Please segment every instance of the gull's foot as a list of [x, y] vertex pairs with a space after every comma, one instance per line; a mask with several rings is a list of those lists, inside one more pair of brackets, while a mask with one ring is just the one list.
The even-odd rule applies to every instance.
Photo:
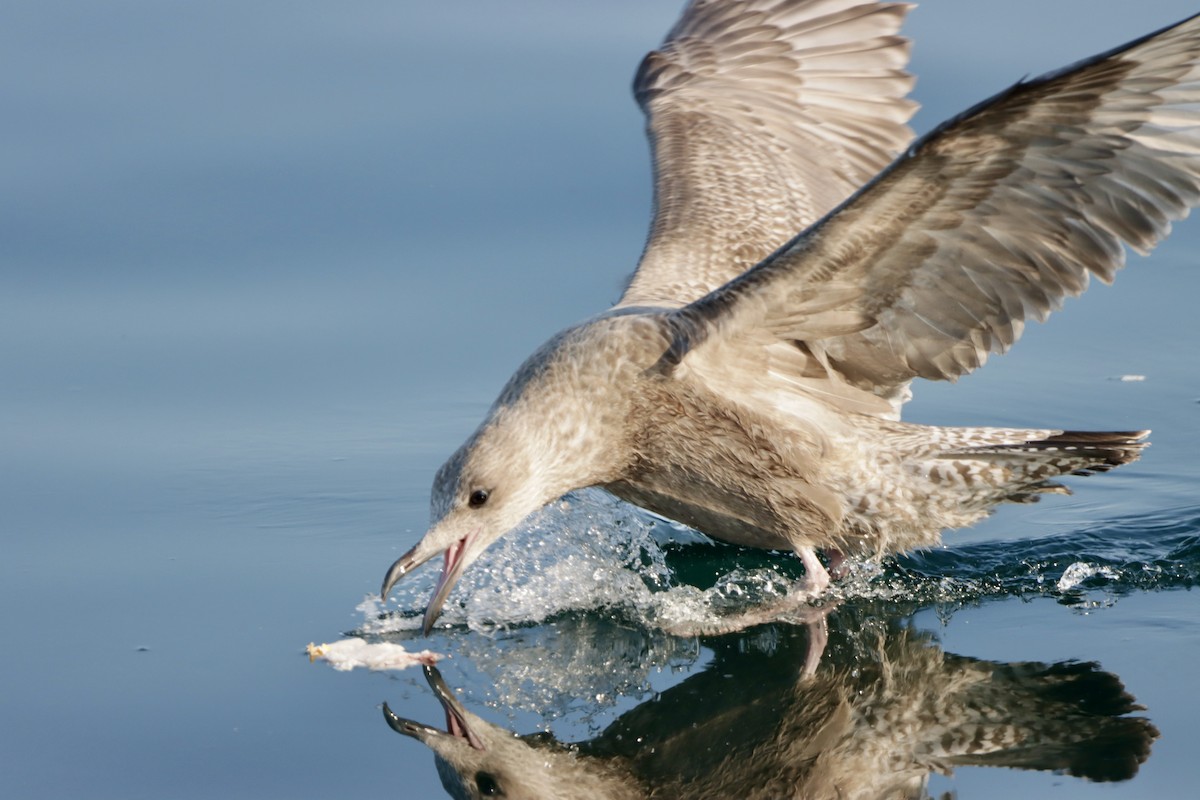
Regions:
[[821, 596], [831, 583], [831, 577], [817, 557], [815, 550], [809, 547], [797, 547], [796, 552], [804, 565], [806, 574], [801, 586], [801, 591], [809, 593], [813, 597]]
[[[809, 635], [809, 645], [805, 660], [804, 676], [814, 675], [828, 641], [827, 616], [838, 605], [836, 601], [820, 606], [812, 606], [812, 601], [824, 596], [824, 586], [816, 590], [807, 575], [783, 597], [746, 610], [733, 613], [716, 619], [673, 621], [660, 624], [659, 628], [670, 636], [685, 637], [719, 636], [738, 632], [769, 623], [781, 623], [807, 626]], [[828, 586], [828, 575], [824, 584]]]

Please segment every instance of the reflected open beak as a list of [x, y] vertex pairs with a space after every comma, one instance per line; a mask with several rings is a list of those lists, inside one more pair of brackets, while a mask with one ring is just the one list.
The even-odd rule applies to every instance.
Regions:
[[388, 724], [394, 731], [424, 742], [433, 737], [444, 736], [452, 736], [465, 742], [478, 751], [486, 750], [483, 743], [469, 727], [459, 704], [436, 669], [431, 667], [425, 667], [425, 674], [427, 681], [444, 710], [447, 730], [444, 732], [430, 726], [400, 717], [393, 712], [385, 701], [383, 705], [383, 714]]
[[481, 741], [468, 725], [461, 706], [444, 681], [436, 668], [429, 666], [423, 668], [426, 679], [445, 712], [448, 732], [464, 740], [473, 748], [481, 751], [486, 749]]
[[392, 711], [385, 701], [383, 707], [383, 714], [389, 726], [398, 733], [423, 741], [430, 737], [442, 735], [443, 732], [431, 726], [398, 716]]
[[[466, 565], [465, 555], [470, 542], [475, 539], [476, 531], [460, 539], [444, 551], [443, 569], [425, 612], [423, 622], [423, 634], [428, 635], [434, 623], [440, 614], [449, 593], [459, 578]], [[385, 576], [380, 594], [385, 601], [390, 590], [398, 580], [431, 558], [433, 554], [422, 556], [417, 554], [420, 544], [395, 561]]]

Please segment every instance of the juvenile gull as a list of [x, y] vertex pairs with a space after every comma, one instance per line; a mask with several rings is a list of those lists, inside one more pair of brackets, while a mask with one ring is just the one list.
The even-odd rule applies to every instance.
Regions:
[[489, 545], [543, 505], [574, 489], [597, 485], [632, 503], [738, 545], [795, 551], [806, 567], [804, 593], [819, 595], [831, 579], [816, 555], [874, 557], [937, 544], [942, 530], [976, 523], [1002, 501], [1028, 502], [1047, 492], [1066, 492], [1055, 477], [1103, 471], [1137, 459], [1147, 432], [1074, 432], [1051, 429], [932, 427], [898, 421], [912, 379], [955, 380], [1015, 343], [1027, 318], [1040, 320], [1086, 287], [1091, 274], [1108, 283], [1125, 261], [1125, 246], [1145, 255], [1200, 199], [1200, 18], [1194, 17], [1072, 66], [1013, 86], [941, 125], [886, 164], [910, 140], [906, 41], [896, 36], [908, 5], [857, 0], [692, 1], [659, 49], [645, 57], [633, 88], [646, 117], [655, 164], [655, 213], [643, 258], [614, 308], [552, 337], [517, 370], [474, 435], [439, 469], [432, 488], [432, 528], [387, 571], [382, 592], [422, 563], [444, 553], [444, 568], [424, 617], [427, 632], [460, 575]]
[[801, 798], [808, 800], [929, 800], [928, 776], [966, 766], [1052, 771], [1096, 781], [1122, 781], [1135, 777], [1160, 733], [1148, 719], [1126, 715], [1141, 708], [1116, 676], [1093, 663], [983, 662], [944, 652], [927, 634], [899, 625], [835, 633], [841, 644], [814, 676], [802, 669], [805, 648], [794, 632], [781, 634], [769, 656], [740, 636], [706, 640], [713, 657], [709, 667], [622, 714], [597, 736], [567, 745], [542, 732], [521, 737], [468, 711], [432, 666], [425, 675], [445, 714], [445, 730], [400, 717], [384, 703], [383, 715], [391, 729], [424, 743], [434, 754], [444, 789], [453, 798], [632, 800], [662, 798], [766, 800]]

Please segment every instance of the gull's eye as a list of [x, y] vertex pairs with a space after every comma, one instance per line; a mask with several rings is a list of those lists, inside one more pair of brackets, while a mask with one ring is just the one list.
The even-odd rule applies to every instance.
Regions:
[[468, 502], [469, 507], [474, 508], [478, 508], [484, 505], [487, 501], [489, 497], [489, 493], [485, 490], [479, 489], [472, 492], [469, 497]]
[[503, 796], [503, 792], [494, 776], [486, 772], [480, 771], [475, 776], [476, 785], [481, 795], [487, 797], [498, 797]]

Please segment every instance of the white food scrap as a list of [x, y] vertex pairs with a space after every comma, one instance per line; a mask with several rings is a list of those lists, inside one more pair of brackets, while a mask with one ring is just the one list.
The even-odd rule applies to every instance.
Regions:
[[306, 651], [311, 662], [321, 658], [340, 671], [348, 671], [360, 666], [373, 670], [403, 669], [415, 665], [432, 665], [445, 657], [428, 650], [417, 652], [406, 651], [401, 645], [387, 642], [369, 643], [361, 638], [350, 638], [331, 643], [309, 644]]

